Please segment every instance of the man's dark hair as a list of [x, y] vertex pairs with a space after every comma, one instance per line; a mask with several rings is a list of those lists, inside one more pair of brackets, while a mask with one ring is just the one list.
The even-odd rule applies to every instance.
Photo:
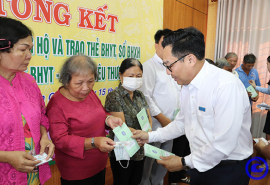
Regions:
[[158, 30], [154, 36], [155, 42], [157, 44], [158, 44], [162, 36], [164, 36], [172, 32], [173, 31], [169, 29], [165, 29], [163, 30]]
[[204, 59], [205, 55], [205, 48], [204, 35], [200, 31], [193, 27], [187, 27], [189, 28], [180, 29], [172, 32], [164, 37], [162, 44], [163, 48], [164, 48], [169, 45], [173, 46], [172, 47], [172, 55], [175, 57], [179, 58], [187, 54], [191, 54], [195, 55], [198, 60], [200, 60]]
[[244, 63], [253, 64], [256, 62], [256, 56], [255, 55], [251, 53], [252, 54], [246, 54], [244, 57], [243, 61]]

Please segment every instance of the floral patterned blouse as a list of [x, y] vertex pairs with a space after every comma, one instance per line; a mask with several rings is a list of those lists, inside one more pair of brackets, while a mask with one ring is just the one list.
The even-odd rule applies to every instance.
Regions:
[[[123, 112], [125, 117], [125, 122], [127, 126], [133, 128], [137, 130], [141, 130], [141, 128], [138, 120], [136, 116], [143, 108], [148, 109], [148, 105], [142, 92], [137, 90], [135, 90], [133, 95], [133, 99], [132, 101], [129, 94], [122, 86], [120, 82], [119, 86], [107, 95], [105, 103], [105, 108], [107, 112]], [[141, 149], [130, 159], [136, 161], [143, 160], [144, 156], [144, 152], [143, 147], [139, 148]], [[114, 134], [110, 129], [109, 136], [113, 141], [114, 139]], [[115, 157], [114, 153], [113, 151], [109, 153], [110, 157]]]
[[[22, 114], [22, 116], [23, 124], [25, 140], [25, 151], [32, 155], [36, 155], [35, 147], [33, 139], [31, 134], [30, 129], [26, 121], [26, 120]], [[38, 171], [35, 173], [29, 172], [27, 175], [27, 184], [30, 185], [39, 185], [40, 183], [39, 179], [39, 175]]]

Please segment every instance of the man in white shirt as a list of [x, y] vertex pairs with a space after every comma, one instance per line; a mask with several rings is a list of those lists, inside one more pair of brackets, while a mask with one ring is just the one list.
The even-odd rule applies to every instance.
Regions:
[[[171, 77], [171, 76], [166, 74], [166, 69], [163, 65], [162, 57], [163, 59], [163, 51], [162, 42], [164, 36], [172, 31], [168, 29], [158, 30], [154, 36], [155, 40], [155, 44], [156, 54], [150, 59], [143, 63], [143, 85], [140, 89], [143, 93], [149, 106], [150, 113], [152, 117], [152, 129], [154, 132], [157, 128], [161, 128], [167, 125], [174, 117], [174, 113], [179, 107], [179, 102], [175, 100], [179, 100], [180, 87]], [[146, 157], [145, 161], [144, 166], [143, 176], [140, 185], [154, 185], [163, 184], [163, 179], [167, 172], [167, 169], [160, 165], [153, 159]], [[163, 143], [157, 142], [152, 144], [157, 147], [167, 151], [171, 151], [173, 142], [172, 140]]]
[[185, 134], [188, 138], [191, 150], [191, 154], [187, 156], [183, 157], [174, 156], [164, 157], [157, 161], [170, 171], [178, 171], [184, 169], [191, 169], [191, 185], [203, 184], [212, 185], [227, 185], [231, 184], [244, 185], [249, 185], [249, 177], [246, 173], [245, 166], [250, 157], [253, 152], [253, 143], [250, 131], [251, 122], [250, 105], [246, 90], [242, 82], [231, 73], [229, 73], [210, 64], [204, 60], [205, 54], [205, 46], [203, 34], [195, 28], [191, 28], [180, 29], [166, 36], [162, 44], [164, 48], [163, 55], [164, 64], [167, 68], [167, 74], [171, 75], [179, 85], [183, 85], [180, 96], [181, 109], [174, 121], [164, 127], [148, 133], [141, 131], [134, 131], [133, 136], [139, 143], [154, 142], [158, 141], [163, 142], [170, 140]]

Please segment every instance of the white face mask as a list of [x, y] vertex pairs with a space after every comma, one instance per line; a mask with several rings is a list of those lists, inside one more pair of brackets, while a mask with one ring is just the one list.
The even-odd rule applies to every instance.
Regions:
[[126, 89], [130, 91], [134, 91], [138, 89], [142, 86], [142, 78], [137, 78], [127, 77], [123, 77], [123, 82], [122, 86]]

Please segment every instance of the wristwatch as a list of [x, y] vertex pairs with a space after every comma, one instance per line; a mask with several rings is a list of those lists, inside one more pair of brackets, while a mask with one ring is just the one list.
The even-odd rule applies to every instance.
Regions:
[[96, 148], [94, 141], [94, 137], [92, 137], [91, 144], [93, 148]]
[[189, 170], [190, 168], [190, 167], [186, 165], [185, 158], [183, 156], [181, 159], [182, 165], [184, 170]]

